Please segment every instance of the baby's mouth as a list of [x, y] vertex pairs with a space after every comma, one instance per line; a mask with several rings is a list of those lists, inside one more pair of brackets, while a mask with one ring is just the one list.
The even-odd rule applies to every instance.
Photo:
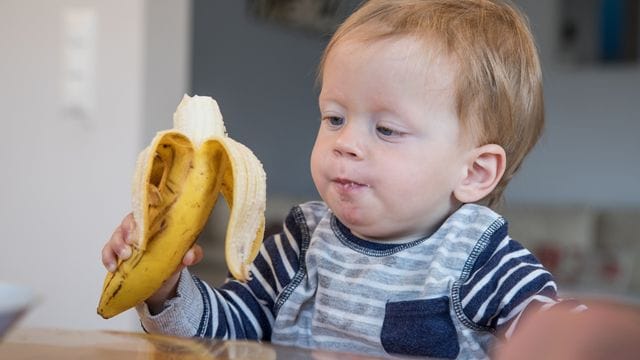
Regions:
[[341, 178], [337, 178], [332, 181], [341, 188], [347, 190], [349, 190], [361, 188], [368, 188], [371, 186], [370, 185], [357, 182], [352, 180]]

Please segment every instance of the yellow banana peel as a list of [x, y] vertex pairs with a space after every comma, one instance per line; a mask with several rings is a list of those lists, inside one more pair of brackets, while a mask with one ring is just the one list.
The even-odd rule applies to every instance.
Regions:
[[142, 151], [138, 157], [134, 178], [132, 196], [133, 214], [136, 224], [133, 234], [135, 242], [132, 248], [132, 254], [126, 261], [120, 261], [116, 270], [107, 274], [97, 311], [103, 318], [110, 318], [140, 303], [155, 293], [180, 265], [184, 255], [192, 246], [205, 225], [221, 193], [229, 205], [230, 212], [225, 241], [225, 257], [230, 273], [238, 280], [247, 281], [249, 277], [249, 266], [258, 253], [264, 232], [266, 195], [266, 177], [261, 163], [247, 147], [227, 136], [221, 113], [216, 102], [210, 97], [185, 95], [174, 114], [174, 129], [158, 132], [148, 147]]

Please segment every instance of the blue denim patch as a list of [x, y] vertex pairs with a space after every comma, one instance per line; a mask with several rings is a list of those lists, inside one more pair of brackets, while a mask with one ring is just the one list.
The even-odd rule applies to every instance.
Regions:
[[439, 358], [452, 359], [456, 358], [460, 350], [456, 329], [450, 316], [449, 297], [444, 296], [439, 298], [386, 303], [385, 316], [381, 332], [381, 343], [387, 353], [417, 356], [426, 356]]

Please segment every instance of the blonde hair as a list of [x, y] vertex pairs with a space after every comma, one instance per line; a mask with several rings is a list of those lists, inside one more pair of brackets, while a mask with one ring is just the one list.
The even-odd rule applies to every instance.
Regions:
[[371, 0], [365, 3], [338, 28], [325, 49], [319, 68], [319, 79], [321, 79], [325, 60], [336, 44], [347, 36], [357, 35], [360, 40], [368, 41], [397, 36], [412, 36], [426, 41], [437, 39], [447, 55], [457, 62], [456, 95], [457, 112], [464, 130], [478, 145], [497, 144], [503, 147], [506, 153], [507, 163], [504, 175], [494, 190], [482, 200], [492, 206], [498, 203], [506, 186], [520, 166], [524, 158], [539, 139], [544, 125], [544, 112], [541, 68], [535, 44], [526, 17], [507, 1], [489, 0]]

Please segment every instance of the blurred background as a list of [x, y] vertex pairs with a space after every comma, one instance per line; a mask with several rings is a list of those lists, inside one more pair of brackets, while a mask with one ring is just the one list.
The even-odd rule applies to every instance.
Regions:
[[[213, 96], [220, 104], [229, 135], [251, 147], [263, 163], [268, 176], [268, 220], [275, 226], [294, 203], [317, 198], [307, 164], [318, 123], [316, 69], [322, 50], [335, 26], [359, 1], [311, 0], [0, 0], [0, 100], [1, 120], [0, 162], [3, 166], [0, 193], [0, 280], [28, 285], [39, 294], [39, 302], [22, 321], [25, 326], [140, 330], [132, 310], [111, 320], [102, 320], [95, 311], [105, 273], [100, 260], [100, 250], [130, 206], [130, 187], [136, 155], [158, 131], [172, 127], [172, 114], [184, 93]], [[514, 237], [531, 247], [556, 276], [567, 292], [607, 294], [636, 299], [640, 293], [640, 190], [640, 74], [637, 0], [516, 0], [516, 4], [528, 15], [540, 49], [544, 72], [547, 125], [544, 136], [508, 189], [504, 209]], [[221, 281], [225, 274], [221, 238], [226, 220], [224, 206], [219, 207], [201, 237], [207, 258], [194, 270], [211, 281]]]

